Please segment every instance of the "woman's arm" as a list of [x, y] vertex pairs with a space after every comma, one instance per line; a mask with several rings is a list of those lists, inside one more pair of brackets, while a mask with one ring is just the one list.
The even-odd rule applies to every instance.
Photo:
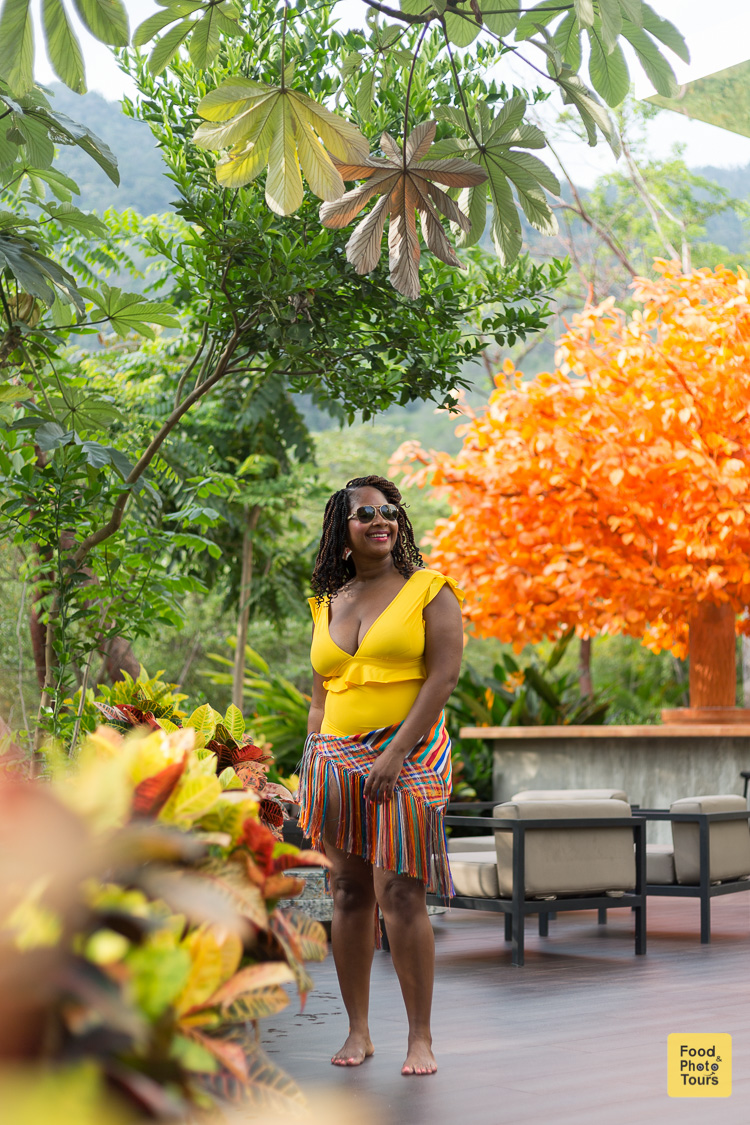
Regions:
[[373, 765], [364, 787], [364, 796], [377, 801], [388, 799], [391, 795], [404, 761], [412, 748], [431, 728], [437, 720], [458, 680], [463, 650], [463, 632], [460, 605], [453, 591], [446, 584], [424, 609], [425, 631], [425, 658], [426, 678], [410, 711], [393, 740]]
[[323, 678], [319, 673], [313, 671], [313, 683], [311, 703], [309, 711], [308, 722], [308, 734], [320, 732], [324, 714], [326, 691]]

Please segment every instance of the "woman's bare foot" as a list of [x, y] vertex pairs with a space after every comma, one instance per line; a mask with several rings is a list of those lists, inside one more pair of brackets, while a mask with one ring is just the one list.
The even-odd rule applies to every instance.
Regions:
[[343, 1066], [357, 1066], [362, 1064], [365, 1059], [374, 1053], [374, 1047], [367, 1033], [351, 1032], [343, 1046], [331, 1059], [332, 1065]]
[[427, 1038], [415, 1038], [409, 1042], [407, 1056], [400, 1073], [405, 1076], [417, 1075], [421, 1076], [433, 1074], [437, 1071], [437, 1063], [431, 1048], [431, 1040]]

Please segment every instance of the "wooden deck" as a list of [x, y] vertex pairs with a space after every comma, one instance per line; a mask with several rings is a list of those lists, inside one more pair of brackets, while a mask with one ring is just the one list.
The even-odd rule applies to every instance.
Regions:
[[[631, 913], [612, 910], [607, 927], [597, 926], [595, 913], [559, 914], [546, 939], [537, 937], [534, 918], [527, 923], [526, 966], [512, 969], [499, 915], [455, 911], [433, 919], [438, 958], [433, 1028], [439, 1071], [433, 1078], [403, 1078], [398, 1071], [404, 1058], [406, 1025], [399, 989], [388, 953], [376, 952], [373, 972], [371, 1029], [377, 1053], [359, 1069], [332, 1068], [329, 1057], [346, 1036], [346, 1021], [331, 957], [312, 968], [316, 986], [301, 1016], [293, 1006], [273, 1021], [262, 1021], [265, 1049], [311, 1094], [327, 1088], [349, 1094], [353, 1114], [379, 1125], [536, 1125], [696, 1125], [710, 1119], [724, 1125], [748, 1125], [750, 1113], [750, 893], [713, 900], [713, 943], [700, 946], [697, 901], [649, 899], [648, 955], [634, 956]], [[729, 1032], [733, 1037], [733, 1094], [729, 1099], [675, 1098], [667, 1097], [667, 1034], [674, 1032]]]

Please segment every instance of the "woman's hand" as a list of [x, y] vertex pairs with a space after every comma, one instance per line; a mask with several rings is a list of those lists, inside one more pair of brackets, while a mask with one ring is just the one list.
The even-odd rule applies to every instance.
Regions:
[[391, 747], [387, 747], [378, 757], [374, 763], [366, 780], [364, 788], [364, 798], [379, 804], [392, 798], [396, 783], [401, 771], [406, 755]]

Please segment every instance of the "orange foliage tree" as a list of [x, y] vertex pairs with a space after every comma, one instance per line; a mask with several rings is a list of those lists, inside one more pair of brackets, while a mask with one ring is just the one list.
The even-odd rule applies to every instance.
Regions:
[[734, 631], [750, 632], [750, 452], [750, 283], [744, 271], [698, 269], [684, 274], [677, 264], [658, 260], [655, 280], [637, 279], [633, 289], [638, 308], [628, 317], [610, 300], [577, 316], [558, 344], [555, 370], [526, 383], [508, 360], [485, 409], [475, 413], [464, 407], [463, 448], [456, 456], [424, 450], [412, 442], [401, 447], [394, 460], [412, 482], [436, 486], [450, 500], [451, 516], [438, 522], [432, 534], [431, 564], [455, 577], [467, 591], [466, 614], [476, 633], [519, 645], [559, 636], [573, 627], [582, 638], [601, 632], [638, 635], [649, 648], [685, 656], [691, 646], [691, 704], [732, 706], [735, 700]]

